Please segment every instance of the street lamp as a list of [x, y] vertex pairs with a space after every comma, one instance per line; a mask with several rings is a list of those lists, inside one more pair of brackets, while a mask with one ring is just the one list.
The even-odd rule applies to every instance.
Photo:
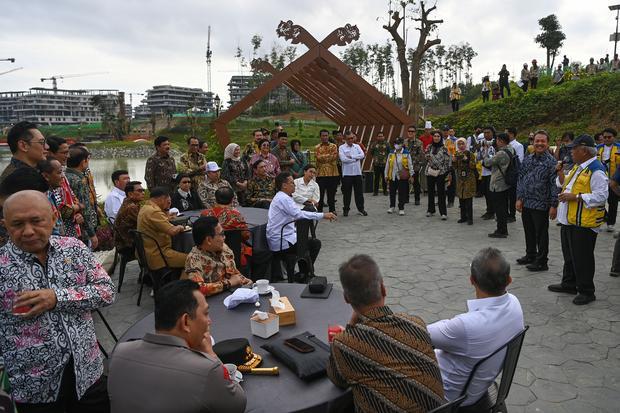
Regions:
[[214, 99], [216, 114], [216, 118], [219, 117], [219, 113], [221, 100], [220, 101], [219, 95], [216, 94], [215, 98]]
[[610, 5], [608, 10], [612, 11], [616, 10], [617, 11], [616, 22], [616, 27], [615, 32], [611, 35], [610, 40], [614, 40], [614, 52], [613, 57], [615, 60], [615, 56], [617, 52], [617, 46], [619, 34], [618, 33], [618, 23], [620, 15], [620, 4], [616, 4], [618, 5]]

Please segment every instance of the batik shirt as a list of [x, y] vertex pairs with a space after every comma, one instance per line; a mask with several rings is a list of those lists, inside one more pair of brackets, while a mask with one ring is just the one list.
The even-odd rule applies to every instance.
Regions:
[[[111, 304], [114, 299], [114, 285], [108, 275], [85, 245], [75, 238], [50, 236], [46, 267], [42, 266], [34, 255], [23, 251], [10, 241], [0, 249], [0, 348], [15, 400], [24, 403], [50, 403], [58, 399], [64, 366], [73, 358], [76, 378], [76, 392], [79, 399], [103, 374], [102, 356], [97, 343], [91, 310]], [[53, 289], [57, 298], [56, 307], [33, 318], [27, 319], [12, 314], [12, 301], [18, 291]]]
[[325, 144], [321, 143], [315, 147], [315, 152], [317, 172], [317, 176], [320, 177], [339, 176], [339, 173], [337, 165], [337, 161], [339, 160], [338, 147], [334, 144], [329, 143]]
[[91, 204], [90, 189], [88, 182], [88, 178], [81, 172], [75, 169], [68, 168], [65, 173], [71, 189], [80, 203], [84, 205], [82, 212], [84, 219], [83, 227], [88, 237], [91, 238], [96, 235], [97, 217], [96, 206]]
[[200, 153], [191, 153], [187, 152], [181, 156], [178, 168], [179, 172], [188, 174], [191, 176], [192, 184], [192, 188], [197, 188], [205, 179], [205, 173], [206, 161], [204, 156]]
[[236, 267], [234, 259], [234, 252], [224, 243], [223, 250], [219, 253], [215, 253], [202, 250], [194, 246], [186, 258], [185, 271], [190, 279], [201, 284], [201, 291], [207, 296], [214, 295], [230, 288], [230, 284], [228, 280], [232, 275], [237, 274], [244, 278]]
[[386, 163], [388, 154], [390, 151], [389, 145], [385, 142], [377, 142], [372, 145], [371, 152], [373, 164], [375, 166], [384, 166]]
[[137, 230], [137, 224], [138, 216], [141, 206], [141, 202], [132, 200], [128, 198], [125, 198], [117, 214], [114, 224], [116, 228], [115, 241], [115, 245], [118, 249], [133, 248], [134, 244], [133, 235], [129, 232], [132, 230]]
[[145, 167], [145, 179], [148, 189], [151, 190], [156, 187], [161, 186], [167, 187], [172, 193], [173, 185], [173, 181], [176, 174], [176, 167], [174, 158], [172, 156], [168, 155], [164, 157], [156, 153], [148, 158]]
[[258, 177], [255, 177], [248, 182], [247, 202], [249, 206], [253, 206], [257, 202], [262, 199], [271, 200], [274, 196], [276, 192], [275, 189], [275, 183], [273, 178], [269, 177], [262, 178]]
[[[199, 198], [205, 208], [209, 208], [215, 205], [216, 202], [215, 197], [215, 193], [218, 189], [223, 188], [229, 188], [232, 190], [231, 184], [227, 180], [220, 179], [219, 181], [214, 183], [210, 181], [206, 180], [198, 187], [197, 192]], [[232, 202], [232, 206], [234, 207], [238, 206], [237, 198], [235, 193]]]

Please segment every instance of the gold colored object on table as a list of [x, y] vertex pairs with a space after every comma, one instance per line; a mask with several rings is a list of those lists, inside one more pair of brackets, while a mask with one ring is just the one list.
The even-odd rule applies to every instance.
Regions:
[[279, 368], [276, 366], [269, 368], [252, 368], [248, 366], [238, 366], [238, 370], [242, 373], [244, 374], [265, 375], [271, 375], [275, 376], [279, 375]]

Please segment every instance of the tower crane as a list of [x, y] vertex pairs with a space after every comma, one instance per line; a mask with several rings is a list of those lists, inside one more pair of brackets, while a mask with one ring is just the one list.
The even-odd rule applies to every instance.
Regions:
[[54, 92], [58, 91], [57, 90], [57, 80], [71, 78], [88, 76], [95, 75], [106, 74], [109, 72], [91, 72], [89, 73], [77, 74], [57, 75], [46, 78], [40, 78], [41, 82], [51, 80], [52, 82]]
[[19, 68], [15, 68], [4, 72], [0, 72], [0, 75], [8, 74], [9, 73], [23, 69], [23, 67], [17, 67]]
[[208, 26], [208, 38], [206, 54], [207, 72], [207, 88], [209, 93], [212, 92], [211, 73], [211, 65], [212, 51], [210, 47], [210, 42], [211, 28], [212, 27]]
[[0, 59], [0, 61], [8, 61], [12, 63], [16, 62], [15, 61], [15, 58], [4, 58]]

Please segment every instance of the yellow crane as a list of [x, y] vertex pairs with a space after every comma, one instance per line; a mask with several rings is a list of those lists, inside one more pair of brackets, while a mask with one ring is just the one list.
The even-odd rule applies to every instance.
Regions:
[[71, 78], [88, 76], [106, 74], [110, 72], [89, 72], [91, 73], [74, 74], [60, 75], [56, 75], [46, 78], [40, 78], [41, 82], [52, 80], [53, 90], [57, 92], [57, 80]]

